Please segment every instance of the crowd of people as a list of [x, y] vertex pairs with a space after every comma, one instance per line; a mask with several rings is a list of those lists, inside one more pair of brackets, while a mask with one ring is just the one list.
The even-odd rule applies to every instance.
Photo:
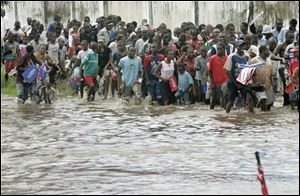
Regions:
[[193, 104], [197, 102], [203, 102], [213, 109], [217, 106], [223, 107], [228, 114], [233, 107], [247, 107], [250, 112], [254, 112], [254, 108], [258, 107], [265, 111], [270, 111], [277, 95], [282, 94], [284, 100], [283, 105], [290, 105], [293, 110], [298, 103], [299, 95], [299, 35], [296, 18], [291, 20], [288, 27], [283, 27], [283, 19], [277, 19], [276, 24], [264, 25], [254, 23], [250, 24], [243, 22], [237, 27], [231, 23], [225, 25], [219, 24], [215, 26], [202, 24], [198, 26], [190, 22], [184, 22], [172, 31], [166, 24], [162, 23], [156, 28], [151, 25], [144, 19], [139, 26], [136, 21], [125, 23], [120, 16], [111, 15], [107, 17], [99, 17], [94, 24], [87, 15], [82, 22], [75, 20], [69, 21], [65, 28], [61, 22], [61, 16], [55, 14], [53, 23], [45, 30], [45, 26], [39, 21], [28, 17], [27, 22], [22, 28], [19, 21], [15, 22], [14, 26], [10, 28], [5, 19], [5, 10], [1, 8], [1, 58], [4, 64], [5, 72], [5, 82], [16, 77], [16, 85], [19, 99], [24, 103], [28, 97], [30, 83], [23, 78], [22, 73], [33, 63], [39, 66], [45, 64], [49, 73], [50, 85], [55, 86], [58, 80], [68, 80], [75, 95], [83, 94], [86, 88], [87, 101], [94, 101], [97, 95], [107, 99], [116, 95], [128, 101], [132, 98], [138, 102], [147, 96], [151, 96], [151, 104], [163, 105], [176, 104]]

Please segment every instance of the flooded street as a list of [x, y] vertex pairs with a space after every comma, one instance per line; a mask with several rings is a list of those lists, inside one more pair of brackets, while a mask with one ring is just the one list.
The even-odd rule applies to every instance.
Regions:
[[232, 111], [228, 116], [220, 107], [213, 111], [209, 110], [208, 106], [198, 104], [185, 107], [170, 106], [166, 107], [143, 105], [139, 106], [125, 105], [117, 100], [109, 101], [98, 101], [91, 103], [78, 99], [61, 99], [51, 106], [27, 104], [17, 106], [15, 98], [1, 96], [1, 194], [261, 194], [260, 183], [256, 180], [257, 170], [254, 152], [259, 150], [265, 173], [265, 177], [270, 194], [299, 194], [299, 114], [295, 111], [277, 106], [267, 113], [257, 110], [255, 115], [248, 115], [245, 110]]

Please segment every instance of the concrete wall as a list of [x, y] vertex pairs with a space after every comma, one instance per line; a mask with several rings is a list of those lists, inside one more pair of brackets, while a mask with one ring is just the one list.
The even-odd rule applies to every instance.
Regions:
[[95, 22], [97, 18], [103, 15], [103, 2], [101, 1], [42, 1], [11, 1], [10, 5], [3, 7], [6, 11], [6, 15], [10, 24], [13, 25], [16, 20], [18, 20], [21, 22], [21, 26], [25, 25], [27, 17], [30, 16], [40, 21], [45, 24], [49, 24], [53, 22], [53, 18], [56, 13], [61, 15], [63, 24], [66, 25], [68, 20], [72, 20], [74, 18], [78, 20], [83, 21], [85, 16], [89, 16], [92, 22]]
[[[190, 21], [195, 22], [195, 2], [193, 1], [145, 1], [108, 1], [106, 10], [108, 14], [120, 15], [124, 21], [129, 22], [135, 21], [139, 23], [145, 18], [152, 22], [156, 27], [163, 22], [167, 24], [168, 28], [173, 29], [185, 21]], [[95, 22], [96, 18], [104, 15], [104, 10], [103, 1], [43, 1], [11, 1], [10, 5], [5, 7], [10, 24], [12, 25], [16, 19], [20, 20], [22, 27], [26, 22], [26, 17], [31, 16], [47, 24], [52, 23], [55, 12], [62, 15], [63, 24], [67, 24], [68, 19], [75, 19], [83, 21], [85, 15], [90, 16], [92, 22]], [[199, 19], [199, 23], [210, 24], [215, 25], [219, 23], [224, 24], [233, 23], [238, 27], [240, 22], [248, 20], [249, 10], [249, 1], [232, 1], [228, 2], [218, 1], [198, 1]], [[262, 11], [265, 13], [258, 19], [258, 23], [274, 25], [277, 17], [284, 18], [284, 23], [286, 26], [291, 18], [299, 18], [299, 1], [254, 1], [254, 16]], [[152, 9], [152, 18], [150, 12]]]
[[248, 17], [248, 7], [249, 1], [225, 1], [227, 2], [221, 1], [212, 2], [206, 1], [199, 1], [199, 24], [211, 24], [215, 26], [217, 24], [223, 24], [233, 23], [237, 26], [240, 22], [247, 21]]
[[89, 16], [92, 22], [95, 22], [97, 18], [104, 15], [103, 8], [103, 2], [101, 1], [75, 1], [75, 18], [78, 20], [83, 21], [85, 16]]
[[256, 2], [255, 3], [255, 9], [256, 13], [261, 12], [259, 11], [264, 11], [264, 15], [260, 18], [259, 22], [263, 23], [267, 21], [271, 21], [275, 22], [272, 24], [275, 24], [276, 18], [280, 18], [284, 19], [284, 24], [288, 24], [290, 19], [294, 18], [298, 20], [298, 28], [299, 26], [299, 1], [261, 1], [263, 2], [258, 1]]
[[126, 1], [128, 2], [120, 1], [109, 1], [108, 4], [108, 15], [112, 14], [121, 16], [123, 21], [128, 22], [136, 21], [139, 25], [144, 17], [148, 19], [149, 13], [149, 2], [145, 1]]
[[153, 1], [152, 6], [153, 6], [152, 11], [153, 9], [153, 23], [156, 27], [161, 23], [165, 23], [169, 29], [170, 28], [172, 30], [176, 27], [180, 27], [181, 23], [184, 22], [189, 21], [194, 22], [194, 2], [192, 1], [186, 1], [188, 2], [182, 1]]
[[41, 21], [44, 21], [45, 15], [44, 10], [44, 6], [43, 2], [25, 1], [10, 1], [11, 3], [3, 8], [6, 10], [6, 16], [10, 25], [13, 26], [15, 21], [19, 20], [21, 22], [21, 26], [25, 25], [26, 24], [26, 20], [28, 16], [32, 16], [32, 17], [37, 19]]
[[83, 21], [85, 16], [89, 16], [92, 22], [95, 22], [97, 18], [103, 15], [103, 4], [101, 0], [101, 2], [93, 1], [47, 1], [46, 18], [44, 19], [45, 23], [49, 24], [53, 21], [53, 17], [56, 13], [62, 16], [62, 22], [66, 25], [68, 20], [76, 19], [82, 21]]
[[[43, 11], [47, 13], [45, 13], [45, 17], [44, 19], [45, 23], [49, 23], [53, 22], [53, 16], [56, 14], [60, 14], [58, 15], [62, 16], [62, 20], [64, 23], [65, 26], [66, 24], [66, 22], [71, 18], [72, 6], [72, 2], [70, 1], [46, 1], [42, 3], [45, 4], [45, 8], [46, 7]], [[79, 11], [80, 10], [76, 11], [79, 12]]]
[[[213, 2], [203, 1], [199, 1], [199, 23], [209, 24], [215, 25], [219, 23], [224, 24], [233, 23], [237, 26], [244, 21], [248, 22], [249, 9], [249, 5], [250, 1], [217, 1]], [[263, 11], [265, 13], [257, 19], [257, 23], [264, 24], [274, 25], [277, 18], [281, 18], [284, 20], [284, 24], [287, 25], [290, 19], [294, 18], [299, 19], [299, 1], [254, 1], [254, 17]]]

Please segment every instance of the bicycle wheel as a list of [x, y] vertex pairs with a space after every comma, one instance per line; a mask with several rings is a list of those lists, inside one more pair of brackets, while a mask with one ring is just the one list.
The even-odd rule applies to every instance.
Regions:
[[42, 86], [41, 93], [41, 98], [47, 105], [48, 101], [47, 90], [45, 86], [43, 88]]
[[49, 95], [49, 91], [47, 87], [46, 88], [46, 98], [47, 102], [45, 103], [51, 104], [50, 96]]
[[54, 90], [51, 86], [48, 90], [47, 88], [47, 92], [48, 102], [49, 104], [53, 103], [55, 100], [55, 88]]

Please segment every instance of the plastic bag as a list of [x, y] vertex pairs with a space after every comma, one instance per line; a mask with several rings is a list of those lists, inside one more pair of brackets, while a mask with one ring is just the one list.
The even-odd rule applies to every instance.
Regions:
[[175, 76], [173, 76], [169, 79], [169, 83], [171, 92], [174, 92], [178, 90], [177, 81]]
[[99, 84], [99, 94], [102, 95], [103, 95], [104, 85], [104, 77], [102, 77], [101, 79], [100, 77]]
[[117, 80], [117, 75], [115, 71], [113, 70], [111, 70], [111, 76], [112, 80]]

